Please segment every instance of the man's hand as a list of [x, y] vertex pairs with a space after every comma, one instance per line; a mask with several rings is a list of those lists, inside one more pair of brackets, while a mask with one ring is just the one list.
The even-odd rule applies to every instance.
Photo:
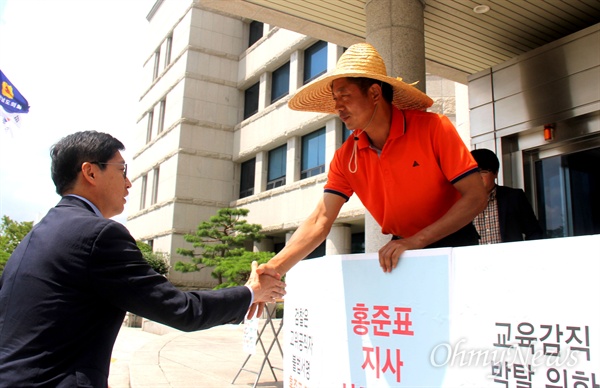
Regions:
[[258, 269], [258, 265], [256, 261], [252, 261], [252, 272], [246, 284], [247, 286], [251, 287], [254, 293], [254, 303], [250, 308], [248, 314], [249, 319], [253, 317], [258, 306], [258, 312], [257, 316], [261, 315], [265, 302], [272, 302], [283, 297], [285, 294], [285, 283], [280, 280], [281, 276], [273, 270]]
[[385, 273], [389, 273], [396, 268], [399, 261], [401, 255], [407, 250], [414, 249], [418, 248], [410, 245], [409, 239], [399, 239], [397, 240], [392, 240], [382, 247], [379, 251], [379, 262], [382, 269]]
[[[279, 273], [274, 269], [265, 264], [261, 264], [257, 269], [257, 263], [254, 261], [252, 264], [252, 273], [250, 277], [249, 283], [253, 276], [256, 276], [261, 279], [266, 278], [277, 279], [278, 281], [281, 277]], [[274, 301], [274, 299], [261, 301], [257, 300], [255, 293], [254, 302], [250, 308], [247, 315], [248, 319], [252, 319], [255, 315], [258, 317], [262, 315], [264, 310], [265, 302], [269, 302]], [[284, 282], [279, 282], [281, 283], [285, 286]], [[284, 290], [282, 296], [285, 294]]]

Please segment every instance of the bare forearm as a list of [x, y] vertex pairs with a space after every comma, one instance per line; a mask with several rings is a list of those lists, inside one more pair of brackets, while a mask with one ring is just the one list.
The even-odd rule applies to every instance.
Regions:
[[473, 175], [466, 178], [461, 187], [461, 191], [462, 197], [438, 220], [420, 231], [409, 239], [410, 244], [415, 245], [409, 249], [419, 249], [431, 244], [455, 232], [469, 223], [480, 213], [484, 210], [487, 205], [487, 194], [478, 175]]
[[282, 250], [274, 257], [270, 260], [269, 264], [273, 266], [282, 276], [286, 273], [296, 264], [317, 248], [326, 237], [329, 231], [316, 224], [309, 219], [305, 221], [293, 235]]
[[446, 214], [432, 224], [426, 227], [412, 237], [412, 239], [417, 246], [414, 248], [422, 248], [427, 246], [457, 231], [472, 221], [476, 215], [485, 209], [485, 201], [481, 207], [479, 200], [469, 200], [466, 198], [461, 198], [461, 200], [457, 201], [454, 206], [450, 208]]
[[284, 249], [268, 262], [268, 267], [273, 268], [282, 276], [286, 273], [296, 264], [309, 254], [327, 237], [332, 225], [345, 201], [345, 199], [338, 195], [325, 193], [310, 216], [304, 221], [285, 246]]

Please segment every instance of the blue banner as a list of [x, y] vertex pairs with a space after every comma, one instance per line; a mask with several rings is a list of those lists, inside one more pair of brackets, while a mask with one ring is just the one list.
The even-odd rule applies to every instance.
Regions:
[[10, 81], [4, 74], [0, 69], [0, 81], [1, 85], [0, 100], [0, 105], [6, 112], [16, 114], [29, 112], [29, 105], [27, 101], [24, 97], [18, 90]]

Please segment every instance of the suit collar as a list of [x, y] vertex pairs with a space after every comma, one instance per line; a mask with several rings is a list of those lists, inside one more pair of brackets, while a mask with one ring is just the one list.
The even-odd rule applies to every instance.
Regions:
[[96, 214], [98, 216], [103, 218], [103, 216], [99, 210], [92, 202], [85, 198], [81, 196], [74, 194], [68, 194], [63, 196], [59, 204], [59, 205], [65, 203], [71, 204], [79, 206], [84, 207]]

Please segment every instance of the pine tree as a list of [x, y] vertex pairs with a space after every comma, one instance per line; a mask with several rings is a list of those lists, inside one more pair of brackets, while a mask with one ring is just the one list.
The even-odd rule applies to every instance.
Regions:
[[195, 234], [188, 234], [184, 236], [185, 241], [193, 244], [194, 248], [201, 248], [201, 252], [198, 256], [194, 250], [180, 248], [176, 251], [185, 256], [191, 257], [191, 262], [178, 261], [174, 266], [175, 270], [183, 272], [193, 272], [209, 267], [213, 268], [211, 275], [219, 281], [217, 288], [221, 288], [238, 285], [243, 285], [247, 280], [250, 274], [251, 262], [255, 260], [260, 264], [268, 261], [275, 254], [271, 252], [253, 252], [246, 250], [245, 245], [249, 242], [260, 242], [265, 236], [259, 232], [263, 227], [258, 224], [250, 224], [244, 219], [250, 211], [242, 208], [223, 208], [217, 211], [217, 215], [210, 217], [209, 221], [204, 221], [199, 224]]

